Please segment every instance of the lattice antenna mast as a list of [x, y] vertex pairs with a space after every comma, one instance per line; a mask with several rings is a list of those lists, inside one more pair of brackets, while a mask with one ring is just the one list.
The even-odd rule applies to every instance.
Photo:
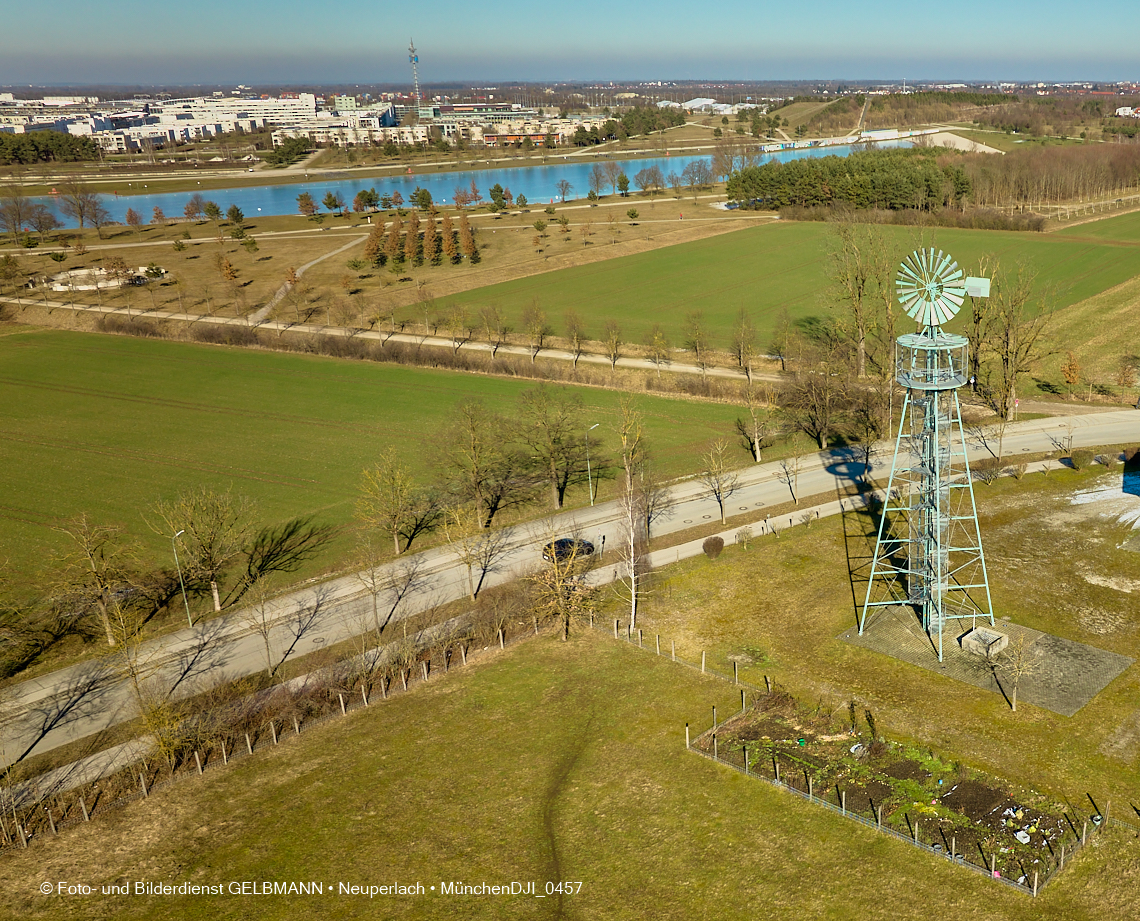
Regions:
[[413, 84], [413, 91], [417, 113], [422, 104], [418, 76], [418, 56], [417, 51], [414, 45], [414, 41], [410, 39], [409, 50], [409, 62], [412, 68]]
[[896, 278], [896, 297], [909, 316], [920, 324], [920, 332], [900, 336], [896, 344], [896, 380], [906, 391], [887, 491], [880, 518], [875, 553], [858, 629], [862, 636], [869, 616], [876, 608], [912, 606], [942, 660], [944, 633], [950, 620], [983, 618], [993, 625], [992, 607], [957, 392], [968, 379], [968, 340], [940, 328], [955, 315], [967, 296], [989, 297], [989, 279], [966, 278], [950, 255], [929, 248], [916, 251], [903, 262]]

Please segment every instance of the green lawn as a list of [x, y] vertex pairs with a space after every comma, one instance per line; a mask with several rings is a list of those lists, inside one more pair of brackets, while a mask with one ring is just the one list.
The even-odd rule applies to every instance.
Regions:
[[[433, 475], [437, 438], [457, 401], [474, 396], [509, 416], [517, 396], [536, 384], [492, 377], [343, 360], [115, 336], [11, 327], [0, 339], [0, 400], [5, 408], [0, 436], [0, 556], [18, 577], [35, 571], [62, 543], [52, 526], [84, 511], [97, 521], [117, 523], [143, 542], [146, 555], [168, 566], [171, 541], [151, 532], [141, 516], [151, 504], [189, 487], [231, 488], [256, 500], [267, 523], [310, 514], [337, 527], [350, 524], [361, 471], [386, 447], [395, 447], [425, 482]], [[730, 406], [652, 396], [634, 398], [646, 417], [647, 435], [666, 477], [689, 472], [712, 437], [729, 435], [737, 410]], [[594, 458], [596, 465], [615, 449], [620, 393], [595, 388], [577, 388], [605, 449]], [[328, 566], [349, 548], [349, 538], [342, 535], [315, 567]], [[586, 501], [582, 488], [571, 503]]]
[[[474, 309], [498, 303], [517, 325], [523, 308], [536, 300], [560, 335], [566, 310], [576, 310], [586, 319], [589, 335], [599, 338], [608, 319], [618, 320], [627, 341], [641, 343], [654, 323], [661, 323], [674, 346], [684, 345], [684, 317], [689, 311], [703, 310], [717, 347], [728, 348], [734, 318], [742, 304], [751, 312], [762, 345], [768, 342], [782, 307], [796, 319], [827, 315], [826, 224], [778, 222], [744, 229], [713, 238], [497, 284], [446, 298]], [[1077, 228], [1063, 237], [1041, 234], [935, 228], [926, 232], [925, 242], [951, 253], [967, 271], [973, 271], [982, 254], [994, 254], [1008, 269], [1024, 258], [1039, 272], [1039, 286], [1056, 288], [1056, 304], [1065, 308], [1140, 274], [1140, 248], [1137, 243], [1135, 217], [1127, 216]], [[917, 228], [883, 227], [898, 260], [921, 243]]]
[[[739, 697], [731, 686], [599, 635], [575, 636], [568, 645], [546, 634], [404, 695], [311, 730], [231, 766], [154, 791], [149, 799], [64, 833], [60, 840], [7, 856], [0, 866], [1, 918], [234, 919], [416, 918], [717, 919], [927, 919], [934, 904], [942, 915], [1009, 921], [1049, 918], [1071, 921], [1134, 917], [1140, 910], [1140, 851], [1120, 831], [1111, 831], [1080, 856], [1035, 900], [684, 751], [684, 723], [706, 724], [714, 702], [727, 714]], [[424, 896], [263, 896], [119, 896], [102, 894], [101, 886], [122, 881], [209, 885], [246, 881], [424, 885]], [[444, 897], [429, 888], [450, 881], [497, 883], [560, 880], [582, 882], [572, 898]], [[46, 896], [36, 891], [43, 880], [81, 882], [96, 887], [91, 896]]]

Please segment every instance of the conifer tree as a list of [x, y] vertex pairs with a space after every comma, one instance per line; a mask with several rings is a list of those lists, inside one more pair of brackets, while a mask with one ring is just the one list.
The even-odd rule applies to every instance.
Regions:
[[454, 264], [457, 260], [457, 252], [454, 231], [450, 215], [445, 214], [442, 220], [442, 235], [443, 251], [448, 261]]

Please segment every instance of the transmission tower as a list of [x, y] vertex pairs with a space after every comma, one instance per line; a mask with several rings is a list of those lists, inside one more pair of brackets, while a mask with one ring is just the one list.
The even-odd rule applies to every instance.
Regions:
[[413, 80], [413, 91], [417, 113], [417, 116], [422, 103], [418, 78], [418, 56], [417, 51], [414, 45], [414, 41], [410, 39], [409, 50], [409, 63], [411, 64]]
[[879, 607], [909, 606], [917, 613], [942, 662], [944, 634], [950, 621], [969, 619], [994, 623], [989, 587], [961, 418], [958, 389], [968, 382], [968, 339], [943, 331], [941, 326], [956, 314], [966, 296], [989, 296], [989, 279], [966, 278], [950, 256], [932, 248], [915, 251], [901, 264], [896, 280], [896, 297], [909, 316], [919, 322], [922, 331], [897, 338], [895, 379], [906, 392], [863, 610], [858, 625], [862, 636], [870, 611]]

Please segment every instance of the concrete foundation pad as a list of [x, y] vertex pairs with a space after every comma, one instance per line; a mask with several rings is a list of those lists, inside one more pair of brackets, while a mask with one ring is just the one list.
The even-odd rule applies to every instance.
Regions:
[[[998, 621], [994, 627], [984, 624], [987, 631], [1006, 636], [1011, 647], [1023, 638], [1028, 649], [1040, 658], [1040, 664], [1031, 672], [1020, 677], [1017, 700], [1066, 716], [1075, 714], [1133, 663], [1131, 658], [1038, 631], [1007, 621]], [[878, 652], [927, 670], [1008, 697], [1012, 692], [1012, 678], [993, 667], [994, 663], [961, 647], [960, 640], [976, 626], [969, 621], [959, 621], [956, 629], [944, 635], [942, 663], [938, 661], [937, 651], [912, 609], [904, 605], [879, 609], [869, 618], [862, 637], [855, 626], [837, 637], [842, 641]]]

